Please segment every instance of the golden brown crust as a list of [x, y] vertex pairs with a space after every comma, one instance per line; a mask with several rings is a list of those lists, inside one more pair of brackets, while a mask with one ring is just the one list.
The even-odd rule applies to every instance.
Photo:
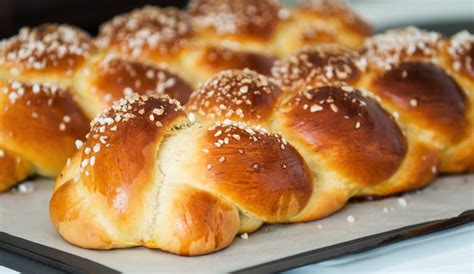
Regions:
[[112, 245], [112, 237], [98, 221], [98, 218], [94, 214], [86, 200], [76, 189], [77, 184], [73, 180], [69, 180], [56, 189], [51, 199], [49, 212], [52, 223], [57, 229], [65, 240], [75, 245], [87, 248], [102, 249], [109, 249]]
[[[469, 78], [461, 67], [461, 60], [464, 56], [463, 52], [468, 52], [469, 36], [463, 34], [454, 39], [458, 45], [454, 46], [450, 39], [445, 38], [439, 33], [421, 30], [413, 27], [395, 29], [368, 39], [365, 43], [364, 55], [368, 62], [368, 73], [362, 84], [366, 89], [379, 95], [385, 108], [389, 109], [399, 116], [402, 124], [414, 135], [430, 143], [440, 154], [440, 167], [443, 172], [450, 172], [464, 170], [473, 163], [468, 155], [474, 140], [468, 132], [472, 131], [474, 121], [472, 109], [473, 100], [470, 90]], [[469, 61], [469, 57], [463, 61]]]
[[74, 140], [83, 138], [89, 126], [88, 120], [69, 93], [54, 86], [35, 84], [27, 84], [15, 81], [0, 82], [0, 100], [2, 108], [0, 112], [0, 120], [2, 124], [0, 135], [0, 147], [7, 147], [11, 153], [17, 154], [23, 159], [31, 163], [39, 174], [49, 176], [55, 176], [75, 149]]
[[188, 7], [188, 11], [192, 18], [193, 26], [198, 30], [200, 29], [209, 30], [220, 36], [233, 36], [250, 37], [251, 39], [264, 40], [270, 38], [280, 20], [279, 13], [281, 7], [278, 0], [245, 0], [241, 1], [225, 0], [192, 0]]
[[98, 95], [102, 104], [101, 110], [110, 107], [114, 101], [118, 100], [123, 97], [136, 93], [140, 95], [161, 95], [166, 94], [184, 104], [187, 102], [189, 97], [192, 92], [192, 87], [183, 79], [165, 68], [146, 64], [117, 57], [109, 56], [95, 64], [88, 72], [91, 78], [91, 86], [89, 88]]
[[90, 191], [98, 192], [107, 198], [108, 205], [120, 214], [128, 211], [128, 204], [123, 202], [120, 195], [133, 195], [134, 199], [138, 199], [143, 193], [143, 187], [150, 184], [150, 180], [154, 174], [153, 168], [156, 158], [156, 151], [162, 139], [169, 129], [176, 125], [177, 121], [186, 117], [178, 102], [168, 97], [158, 98], [134, 95], [130, 97], [117, 101], [111, 109], [96, 118], [92, 123], [90, 132], [82, 150], [81, 169], [81, 178], [86, 188]]
[[[157, 232], [160, 242], [157, 246], [169, 252], [182, 255], [199, 255], [214, 252], [226, 247], [231, 243], [238, 231], [240, 226], [239, 221], [239, 214], [237, 208], [228, 202], [211, 194], [185, 185], [174, 185], [167, 189], [161, 191], [172, 191], [174, 194], [170, 202], [167, 203], [166, 210], [162, 210], [163, 216], [160, 217], [166, 220], [172, 220], [173, 225], [169, 226], [163, 226]], [[152, 243], [147, 246], [153, 247]]]
[[208, 181], [212, 188], [232, 201], [242, 210], [250, 215], [268, 222], [284, 222], [302, 210], [306, 205], [312, 193], [312, 178], [303, 160], [299, 154], [284, 138], [277, 134], [272, 134], [262, 128], [249, 128], [243, 124], [235, 123], [227, 120], [222, 123], [217, 123], [207, 131], [207, 137], [211, 145], [202, 152], [202, 157], [208, 162], [208, 170], [207, 175]]
[[433, 64], [425, 62], [403, 62], [378, 77], [375, 77], [370, 86], [371, 90], [396, 108], [397, 112], [407, 120], [423, 128], [435, 130], [446, 142], [453, 143], [458, 141], [465, 136], [468, 123], [466, 119], [466, 99], [462, 90], [454, 80], [440, 68]]
[[91, 37], [83, 31], [77, 28], [68, 25], [44, 24], [34, 28], [22, 28], [18, 35], [14, 36], [0, 44], [0, 67], [7, 69], [14, 75], [33, 73], [39, 73], [47, 75], [60, 73], [62, 77], [67, 76], [71, 76], [76, 69], [82, 65], [93, 49]]
[[357, 52], [334, 44], [328, 44], [304, 48], [296, 53], [276, 62], [272, 70], [272, 76], [277, 80], [285, 92], [299, 92], [311, 87], [315, 87], [339, 84], [356, 84], [365, 70], [365, 59], [360, 56]]
[[281, 92], [280, 88], [270, 79], [265, 76], [249, 70], [228, 70], [220, 73], [210, 79], [194, 92], [191, 97], [189, 102], [186, 106], [187, 111], [192, 112], [200, 116], [216, 120], [232, 119], [238, 121], [245, 121], [249, 123], [260, 123], [269, 120], [276, 105], [279, 96]]
[[220, 47], [210, 46], [205, 48], [201, 59], [198, 64], [199, 67], [206, 67], [212, 76], [223, 70], [230, 69], [244, 69], [246, 68], [268, 76], [275, 60], [273, 57], [260, 53], [234, 49], [227, 47]]
[[107, 22], [102, 25], [97, 40], [97, 45], [102, 49], [108, 50], [112, 49], [116, 52], [144, 60], [148, 58], [157, 59], [164, 56], [172, 56], [179, 52], [187, 44], [192, 32], [191, 24], [187, 15], [183, 12], [174, 8], [160, 8], [151, 6], [147, 6], [118, 16]]
[[[116, 102], [112, 108], [98, 116], [92, 123], [87, 139], [58, 179], [50, 205], [50, 213], [53, 223], [64, 238], [74, 244], [84, 247], [102, 249], [139, 245], [143, 245], [144, 232], [148, 226], [145, 221], [148, 215], [144, 201], [148, 201], [155, 186], [153, 182], [158, 175], [155, 166], [158, 148], [165, 134], [185, 122], [186, 118], [178, 102], [167, 97], [156, 98], [134, 95]], [[78, 217], [71, 219], [71, 213]]]
[[31, 165], [26, 161], [22, 159], [17, 155], [9, 152], [7, 150], [0, 147], [0, 192], [6, 191], [19, 182], [27, 178], [33, 171]]
[[307, 143], [313, 151], [319, 153], [331, 169], [341, 174], [360, 185], [372, 185], [382, 182], [390, 177], [396, 172], [404, 158], [407, 151], [406, 141], [401, 131], [393, 120], [373, 99], [362, 96], [359, 92], [349, 88], [324, 87], [318, 89], [308, 90], [303, 94], [297, 94], [282, 106], [281, 114], [284, 121], [285, 133], [288, 132]]
[[339, 0], [308, 0], [306, 1], [302, 1], [297, 8], [299, 11], [303, 12], [316, 14], [318, 16], [322, 17], [339, 18], [343, 22], [344, 26], [352, 31], [357, 33], [362, 36], [369, 36], [373, 34], [372, 27], [357, 14], [348, 7], [343, 1]]
[[423, 141], [417, 140], [415, 136], [411, 136], [407, 138], [408, 140], [408, 150], [404, 161], [397, 172], [388, 180], [382, 183], [359, 189], [359, 193], [355, 196], [375, 196], [380, 197], [393, 195], [399, 193], [420, 189], [428, 185], [438, 174], [438, 168], [440, 164], [440, 156], [438, 151], [432, 144], [428, 144]]

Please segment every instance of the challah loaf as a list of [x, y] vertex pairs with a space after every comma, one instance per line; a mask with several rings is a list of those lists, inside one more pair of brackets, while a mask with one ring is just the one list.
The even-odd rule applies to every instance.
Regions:
[[[390, 63], [390, 68], [380, 69], [375, 60], [376, 50], [369, 49], [372, 41], [366, 41], [366, 49], [362, 54], [340, 46], [330, 45], [309, 47], [277, 62], [272, 70], [273, 79], [247, 69], [223, 71], [200, 86], [191, 96], [183, 112], [176, 100], [135, 95], [121, 100], [94, 120], [86, 141], [57, 179], [50, 205], [50, 214], [54, 225], [67, 241], [85, 248], [105, 249], [144, 246], [184, 255], [197, 255], [210, 253], [229, 246], [236, 234], [255, 231], [264, 223], [286, 223], [308, 221], [327, 216], [341, 208], [351, 197], [372, 195], [383, 196], [420, 188], [429, 183], [443, 166], [452, 166], [448, 152], [461, 145], [468, 151], [471, 135], [461, 133], [472, 129], [470, 122], [459, 124], [459, 137], [446, 142], [443, 136], [457, 135], [458, 131], [443, 133], [449, 127], [439, 118], [428, 125], [423, 119], [435, 107], [442, 107], [446, 118], [470, 121], [470, 78], [466, 76], [470, 59], [463, 56], [471, 49], [465, 44], [469, 37], [462, 33], [448, 41], [437, 43], [440, 61], [428, 59], [413, 59], [420, 77], [415, 89], [409, 84], [396, 89], [373, 90], [373, 84], [402, 63]], [[425, 33], [412, 29], [396, 31], [398, 43], [415, 40], [413, 52], [427, 43]], [[421, 102], [435, 106], [404, 110], [402, 100], [391, 101], [386, 95], [411, 93]], [[460, 152], [454, 156], [469, 170], [470, 159]], [[412, 72], [409, 66], [394, 83], [403, 83]], [[433, 86], [430, 81], [440, 81], [431, 94], [425, 91]], [[450, 75], [455, 73], [466, 82], [459, 84]], [[444, 69], [439, 67], [446, 63], [452, 64]]]
[[103, 249], [144, 246], [184, 255], [198, 255], [216, 251], [229, 245], [237, 233], [254, 231], [264, 222], [291, 222], [297, 216], [304, 218], [304, 209], [310, 201], [313, 191], [318, 188], [314, 178], [299, 153], [279, 135], [270, 133], [262, 128], [249, 126], [228, 120], [222, 123], [207, 124], [191, 123], [177, 101], [164, 97], [158, 98], [134, 95], [115, 103], [113, 107], [96, 118], [86, 141], [57, 179], [50, 205], [50, 215], [54, 225], [66, 240], [81, 247]]

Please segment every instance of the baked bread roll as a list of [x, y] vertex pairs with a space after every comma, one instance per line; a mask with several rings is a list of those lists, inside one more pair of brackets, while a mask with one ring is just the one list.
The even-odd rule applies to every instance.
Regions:
[[88, 138], [57, 179], [50, 205], [51, 220], [61, 235], [72, 244], [85, 248], [104, 249], [144, 246], [183, 255], [198, 255], [217, 251], [229, 245], [237, 234], [257, 229], [264, 222], [292, 222], [295, 217], [305, 214], [303, 209], [307, 206], [315, 186], [313, 177], [299, 153], [279, 135], [270, 133], [262, 128], [252, 127], [228, 120], [222, 123], [207, 124], [191, 123], [177, 101], [164, 97], [159, 98], [134, 95], [115, 103], [113, 107], [94, 119]]
[[[366, 40], [364, 48], [364, 55], [368, 62], [369, 68], [360, 85], [380, 97], [385, 108], [398, 113], [401, 121], [407, 125], [407, 132], [411, 131], [438, 150], [441, 163], [440, 169], [444, 172], [456, 172], [474, 170], [474, 160], [472, 156], [474, 152], [474, 119], [472, 86], [474, 82], [473, 76], [467, 73], [469, 63], [468, 52], [464, 52], [472, 43], [472, 34], [470, 39], [455, 37], [447, 39], [438, 33], [420, 30], [412, 27], [393, 30]], [[457, 71], [453, 68], [458, 67], [457, 62], [464, 64]], [[465, 57], [464, 62], [458, 61]], [[460, 34], [466, 37], [469, 34]]]
[[[356, 52], [340, 46], [320, 46], [303, 49], [298, 53], [277, 63], [273, 70], [273, 76], [278, 79], [285, 91], [300, 92], [309, 87], [315, 87], [323, 85], [349, 84], [375, 96], [386, 110], [394, 116], [410, 140], [416, 139], [425, 144], [438, 156], [441, 165], [432, 165], [434, 174], [439, 168], [444, 172], [456, 172], [472, 170], [472, 151], [474, 147], [472, 131], [473, 131], [472, 88], [473, 78], [467, 75], [464, 70], [453, 71], [455, 61], [467, 55], [469, 42], [468, 33], [463, 34], [462, 42], [456, 42], [457, 52], [451, 45], [452, 58], [448, 51], [449, 46], [456, 37], [451, 40], [443, 38], [439, 33], [422, 31], [411, 27], [405, 29], [393, 30], [385, 34], [377, 35], [367, 40], [363, 56]], [[465, 64], [470, 61], [463, 60]]]
[[128, 59], [120, 56], [108, 55], [104, 57], [98, 55], [89, 60], [86, 66], [76, 75], [73, 88], [79, 96], [83, 97], [87, 102], [86, 107], [90, 117], [93, 117], [103, 110], [112, 106], [113, 102], [133, 93], [144, 95], [168, 95], [184, 104], [186, 103], [193, 89], [191, 84], [176, 74], [164, 67], [140, 62]]
[[218, 45], [223, 43], [223, 41], [233, 43], [240, 47], [251, 51], [264, 52], [268, 50], [268, 46], [274, 38], [283, 20], [286, 19], [286, 13], [278, 0], [244, 0], [240, 1], [224, 0], [192, 0], [188, 7], [188, 12], [191, 16], [194, 29], [199, 43], [210, 45]]
[[297, 51], [302, 47], [325, 43], [336, 43], [353, 49], [357, 49], [361, 46], [365, 38], [371, 36], [373, 33], [371, 26], [352, 10], [342, 0], [304, 0], [288, 13], [288, 17], [280, 28], [277, 36], [273, 43], [279, 56], [286, 56]]
[[474, 35], [465, 30], [444, 41], [446, 42], [442, 44], [441, 64], [439, 65], [452, 76], [467, 95], [468, 107], [468, 119], [467, 134], [467, 138], [453, 150], [448, 150], [446, 154], [447, 158], [449, 158], [446, 162], [449, 164], [441, 169], [452, 172], [469, 171], [474, 171], [474, 160], [472, 156], [474, 153], [474, 139], [473, 135], [474, 121]]
[[89, 128], [89, 121], [68, 88], [75, 72], [85, 61], [92, 46], [90, 37], [85, 33], [73, 27], [46, 24], [34, 29], [23, 28], [17, 36], [0, 43], [0, 191], [5, 191], [27, 177], [36, 174], [47, 176], [56, 176], [64, 165], [67, 159], [75, 150], [75, 140], [82, 138]]
[[101, 25], [96, 43], [101, 50], [121, 56], [130, 57], [145, 63], [149, 62], [157, 64], [165, 63], [174, 69], [179, 62], [179, 56], [184, 53], [192, 34], [191, 24], [187, 14], [175, 8], [163, 8], [147, 6], [121, 15], [119, 15]]
[[201, 74], [204, 76], [197, 80], [201, 82], [206, 80], [220, 71], [227, 69], [241, 69], [248, 68], [269, 76], [276, 54], [271, 44], [282, 21], [283, 8], [277, 0], [265, 0], [261, 1], [253, 0], [235, 1], [227, 0], [223, 1], [209, 0], [192, 0], [189, 5], [187, 10], [190, 15], [195, 33], [194, 43], [200, 47], [195, 53], [195, 60], [191, 60], [191, 66], [202, 68]]

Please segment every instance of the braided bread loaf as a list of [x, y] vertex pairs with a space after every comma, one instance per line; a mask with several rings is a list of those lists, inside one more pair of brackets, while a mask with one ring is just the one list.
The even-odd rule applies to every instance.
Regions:
[[[463, 164], [462, 169], [469, 171], [472, 159], [456, 146], [470, 149], [471, 135], [467, 134], [444, 143], [441, 118], [428, 125], [420, 118], [431, 108], [423, 107], [406, 110], [385, 97], [361, 87], [371, 88], [375, 79], [384, 79], [385, 73], [378, 74], [368, 49], [363, 55], [334, 44], [306, 48], [276, 63], [273, 72], [274, 79], [247, 69], [223, 71], [206, 82], [192, 94], [185, 108], [188, 115], [172, 99], [134, 96], [120, 101], [96, 119], [84, 145], [58, 178], [50, 204], [51, 219], [61, 235], [68, 241], [81, 247], [103, 249], [144, 246], [184, 255], [198, 255], [216, 251], [229, 245], [237, 233], [254, 232], [264, 223], [286, 223], [308, 221], [328, 216], [342, 207], [351, 197], [372, 195], [383, 196], [421, 188], [430, 182], [441, 168]], [[387, 94], [409, 93], [422, 103], [443, 107], [447, 118], [456, 117], [460, 111], [464, 116], [458, 119], [469, 121], [470, 100], [452, 77], [450, 69], [443, 70], [435, 60], [415, 60], [408, 64], [418, 69], [417, 89], [386, 89]], [[402, 49], [427, 46], [423, 39], [435, 35], [410, 28], [389, 32], [373, 39], [395, 39]], [[450, 54], [451, 63], [461, 62], [469, 69], [471, 59], [464, 57], [464, 52], [470, 50], [470, 37], [462, 33], [438, 46]], [[432, 81], [447, 82], [428, 93], [424, 90], [432, 87]], [[413, 81], [410, 70], [396, 82]], [[472, 131], [472, 123], [466, 122], [460, 132]], [[405, 63], [391, 63], [388, 73]], [[461, 65], [453, 65], [454, 72], [465, 73]], [[447, 98], [462, 101], [453, 108]]]
[[[87, 128], [87, 121], [122, 97], [134, 93], [145, 95], [167, 94], [185, 104], [192, 91], [193, 85], [208, 78], [223, 69], [236, 68], [249, 68], [268, 75], [276, 56], [283, 55], [304, 44], [326, 41], [338, 42], [354, 47], [359, 46], [363, 38], [370, 34], [370, 28], [357, 16], [341, 3], [333, 1], [313, 1], [291, 10], [284, 9], [276, 0], [214, 1], [191, 1], [187, 13], [171, 8], [145, 7], [117, 17], [101, 26], [98, 38], [94, 39], [80, 29], [66, 25], [46, 24], [33, 28], [23, 28], [18, 35], [0, 43], [0, 84], [2, 88], [0, 122], [5, 125], [0, 130], [0, 191], [6, 190], [29, 175], [38, 174], [49, 176], [56, 175], [74, 148], [74, 139], [81, 139]], [[28, 110], [19, 116], [20, 107]], [[49, 99], [59, 102], [59, 106], [53, 105]], [[46, 91], [38, 95], [38, 89]], [[36, 100], [39, 95], [44, 99]], [[18, 94], [23, 100], [17, 100]]]
[[[256, 230], [263, 222], [289, 222], [301, 215], [313, 192], [313, 178], [301, 156], [284, 139], [261, 128], [250, 128], [244, 124], [228, 121], [207, 126], [197, 123], [191, 124], [177, 101], [164, 97], [158, 98], [133, 95], [116, 103], [113, 107], [95, 119], [90, 133], [82, 148], [77, 152], [58, 178], [50, 204], [50, 215], [54, 225], [66, 240], [81, 247], [103, 249], [143, 246], [165, 250], [176, 254], [195, 255], [213, 252], [229, 245], [237, 233]], [[219, 145], [224, 136], [232, 136]]]

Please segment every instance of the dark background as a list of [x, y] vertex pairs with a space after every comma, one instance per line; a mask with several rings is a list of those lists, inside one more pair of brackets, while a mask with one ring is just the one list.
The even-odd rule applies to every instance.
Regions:
[[[66, 23], [80, 27], [86, 30], [92, 35], [96, 35], [98, 30], [99, 25], [117, 15], [148, 4], [162, 6], [172, 6], [183, 8], [187, 5], [188, 0], [0, 0], [0, 39], [9, 37], [17, 33], [21, 27], [28, 26], [34, 26], [44, 23], [52, 22], [57, 23]], [[419, 27], [434, 31], [438, 31], [447, 35], [451, 35], [462, 29], [467, 29], [472, 33], [474, 30], [474, 20], [465, 19], [462, 19], [445, 22], [427, 22], [423, 23], [411, 22]], [[381, 28], [375, 27], [376, 31], [385, 31], [387, 28], [398, 27], [398, 25], [391, 25]], [[409, 22], [403, 22], [403, 26], [411, 23]]]
[[94, 35], [96, 34], [100, 24], [110, 19], [114, 16], [132, 9], [149, 4], [164, 6], [168, 6], [185, 7], [188, 1], [186, 0], [85, 0], [0, 0], [0, 38], [4, 38], [9, 37], [17, 33], [20, 28], [26, 26], [35, 26], [46, 22], [66, 23], [81, 27]]

